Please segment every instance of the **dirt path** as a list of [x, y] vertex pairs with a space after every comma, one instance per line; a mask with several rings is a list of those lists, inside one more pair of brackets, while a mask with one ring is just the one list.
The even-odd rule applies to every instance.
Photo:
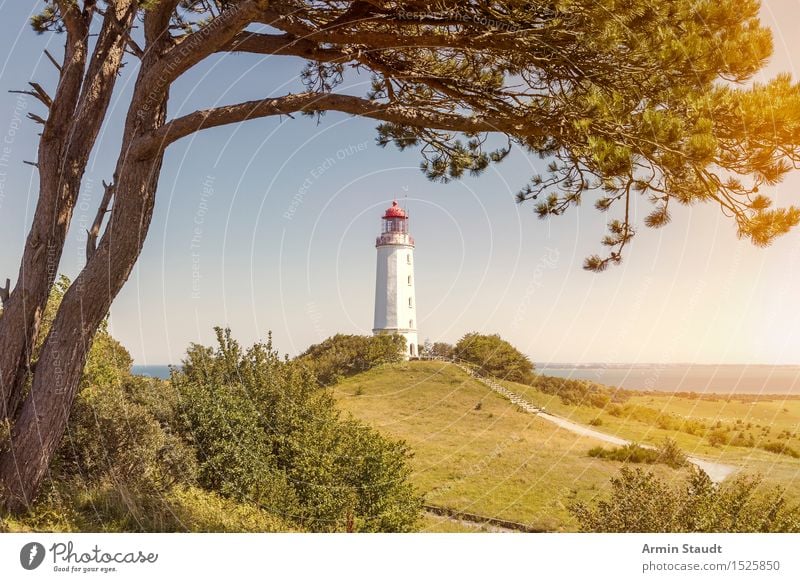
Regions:
[[[579, 435], [587, 436], [605, 442], [619, 446], [630, 445], [632, 441], [604, 433], [547, 412], [532, 404], [517, 394], [509, 390], [490, 378], [480, 376], [476, 374], [468, 367], [458, 362], [452, 362], [473, 378], [484, 384], [528, 413], [536, 414], [541, 418]], [[687, 460], [707, 473], [713, 482], [719, 483], [738, 470], [736, 466], [728, 465], [692, 456], [688, 456]], [[640, 445], [649, 448], [656, 448], [651, 445]]]
[[[589, 437], [619, 446], [623, 446], [631, 443], [631, 441], [604, 433], [543, 411], [539, 411], [538, 416], [543, 419], [548, 421], [574, 433]], [[734, 466], [715, 462], [691, 456], [689, 456], [688, 461], [700, 468], [708, 474], [712, 481], [718, 483], [724, 480], [738, 469]], [[656, 448], [648, 445], [640, 445], [649, 448]]]

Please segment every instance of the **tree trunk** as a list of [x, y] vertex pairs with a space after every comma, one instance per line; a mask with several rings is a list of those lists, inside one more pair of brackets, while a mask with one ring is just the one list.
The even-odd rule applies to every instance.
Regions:
[[27, 238], [16, 284], [4, 306], [0, 324], [0, 423], [13, 417], [22, 399], [43, 312], [57, 272], [70, 222], [88, 160], [105, 117], [122, 61], [126, 42], [125, 33], [131, 26], [136, 11], [131, 0], [117, 2], [114, 10], [108, 9], [87, 70], [88, 22], [79, 21], [68, 29], [60, 80], [38, 148], [38, 164], [40, 180], [39, 197], [32, 225]]
[[115, 187], [115, 201], [109, 222], [96, 251], [67, 291], [39, 355], [31, 388], [14, 421], [9, 446], [0, 455], [0, 504], [12, 512], [22, 512], [32, 503], [64, 433], [93, 336], [129, 275], [141, 251], [151, 220], [157, 184], [164, 152], [159, 152], [145, 159], [137, 159], [128, 155], [137, 139], [164, 124], [168, 88], [153, 88], [142, 82], [142, 77], [147, 68], [145, 61], [141, 68], [126, 122], [122, 151], [115, 173], [119, 180]]
[[68, 225], [69, 212], [63, 204], [76, 195], [75, 178], [63, 171], [66, 136], [69, 123], [80, 94], [87, 47], [85, 38], [75, 38], [72, 33], [68, 33], [60, 81], [38, 149], [38, 159], [40, 179], [39, 197], [31, 228], [27, 237], [16, 285], [3, 306], [3, 313], [0, 319], [0, 421], [12, 417], [19, 400], [16, 388], [24, 379], [24, 371], [27, 367], [41, 318], [60, 258]]

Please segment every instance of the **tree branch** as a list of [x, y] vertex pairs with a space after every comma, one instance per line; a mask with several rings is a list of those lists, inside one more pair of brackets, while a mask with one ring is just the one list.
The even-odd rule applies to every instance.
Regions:
[[403, 125], [430, 129], [473, 133], [488, 132], [500, 132], [516, 135], [536, 134], [541, 130], [527, 124], [523, 120], [491, 119], [475, 116], [471, 117], [432, 110], [425, 110], [395, 103], [385, 104], [350, 95], [311, 92], [253, 101], [199, 111], [172, 120], [133, 146], [133, 154], [140, 158], [148, 157], [164, 149], [173, 142], [200, 130], [268, 116], [283, 115], [295, 112], [336, 111]]
[[103, 181], [104, 190], [104, 194], [91, 227], [87, 231], [86, 254], [87, 263], [95, 253], [97, 240], [104, 218], [114, 194], [114, 183], [109, 184]]
[[123, 57], [129, 30], [137, 11], [137, 4], [131, 0], [119, 0], [114, 4], [108, 6], [103, 17], [103, 23], [86, 70], [86, 74], [70, 125], [71, 137], [68, 152], [70, 158], [84, 160], [90, 153], [110, 102]]
[[230, 41], [219, 48], [217, 52], [242, 52], [268, 55], [295, 56], [312, 60], [326, 62], [344, 60], [351, 58], [349, 51], [344, 50], [321, 48], [319, 44], [305, 39], [299, 39], [290, 34], [274, 35], [244, 32], [239, 32]]
[[49, 108], [52, 106], [52, 99], [46, 91], [42, 88], [40, 84], [33, 82], [29, 82], [29, 84], [34, 90], [10, 90], [8, 93], [29, 95], [37, 99]]
[[145, 15], [145, 39], [146, 45], [150, 46], [157, 40], [157, 36], [163, 34], [167, 29], [174, 10], [176, 9], [181, 0], [162, 0], [147, 11]]
[[157, 91], [166, 89], [173, 81], [190, 68], [218, 50], [258, 17], [261, 5], [267, 4], [266, 0], [245, 0], [228, 9], [198, 30], [187, 35], [177, 44], [162, 55], [158, 63], [147, 76], [146, 82]]
[[56, 0], [56, 4], [58, 8], [68, 33], [75, 36], [84, 36], [88, 31], [87, 24], [75, 0]]
[[49, 51], [45, 49], [44, 53], [48, 59], [56, 68], [59, 72], [60, 74], [63, 70], [62, 65], [58, 63], [58, 62]]

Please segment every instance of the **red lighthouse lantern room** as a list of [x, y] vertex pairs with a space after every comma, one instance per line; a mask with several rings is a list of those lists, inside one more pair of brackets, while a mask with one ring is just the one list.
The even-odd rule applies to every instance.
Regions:
[[408, 231], [408, 217], [404, 209], [399, 206], [396, 200], [392, 202], [392, 206], [388, 208], [383, 216], [382, 233], [386, 234], [393, 233], [406, 234]]

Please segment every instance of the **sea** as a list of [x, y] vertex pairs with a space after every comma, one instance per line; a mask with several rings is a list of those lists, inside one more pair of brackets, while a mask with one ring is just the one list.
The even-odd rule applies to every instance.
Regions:
[[[545, 375], [594, 381], [601, 384], [633, 390], [649, 391], [736, 394], [795, 394], [800, 396], [800, 366], [675, 364], [617, 364], [609, 365], [541, 364], [536, 366], [537, 372]], [[168, 379], [170, 374], [170, 365], [133, 365], [133, 374]]]
[[588, 380], [602, 384], [633, 390], [673, 392], [686, 392], [732, 394], [795, 394], [800, 396], [800, 366], [758, 365], [642, 364], [585, 365], [537, 365], [537, 372], [545, 375]]
[[132, 374], [163, 379], [169, 379], [170, 375], [170, 365], [132, 365]]

